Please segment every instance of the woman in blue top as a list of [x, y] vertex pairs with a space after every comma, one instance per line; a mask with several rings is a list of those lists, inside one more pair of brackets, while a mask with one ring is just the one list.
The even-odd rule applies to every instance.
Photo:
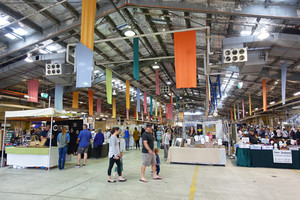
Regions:
[[66, 128], [65, 125], [62, 129], [62, 132], [58, 134], [57, 139], [57, 143], [59, 151], [59, 161], [58, 159], [59, 170], [60, 170], [64, 169], [65, 159], [67, 151], [68, 145], [68, 144], [70, 141], [70, 136], [67, 132], [66, 134]]
[[130, 137], [129, 132], [129, 127], [127, 127], [125, 131], [125, 137], [124, 135], [125, 141], [125, 143], [126, 151], [130, 150], [129, 149], [129, 141]]

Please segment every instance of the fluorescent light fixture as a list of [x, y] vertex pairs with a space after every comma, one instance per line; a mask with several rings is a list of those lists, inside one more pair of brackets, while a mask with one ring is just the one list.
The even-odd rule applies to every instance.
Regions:
[[44, 54], [48, 54], [48, 52], [47, 51], [43, 49], [39, 49], [39, 53]]
[[275, 101], [271, 101], [273, 102], [270, 102], [270, 105], [275, 104]]
[[118, 95], [116, 93], [116, 89], [115, 91], [114, 89], [112, 95]]
[[16, 28], [18, 29], [13, 29], [13, 32], [21, 36], [23, 36], [29, 33], [22, 28]]
[[56, 43], [46, 46], [46, 50], [47, 49], [50, 51], [56, 51], [62, 48], [61, 47], [59, 44], [54, 44]]
[[26, 62], [31, 62], [29, 63], [33, 62], [32, 55], [31, 53], [27, 53], [27, 57], [25, 59]]
[[0, 26], [3, 26], [9, 23], [10, 22], [6, 19], [9, 17], [0, 17]]
[[101, 113], [100, 117], [104, 117], [103, 113], [102, 115]]
[[245, 113], [248, 114], [248, 112]]
[[239, 82], [238, 84], [238, 88], [241, 89], [243, 86], [243, 82]]
[[125, 36], [130, 37], [135, 36], [135, 32], [130, 29], [129, 29], [125, 31], [124, 34]]
[[160, 68], [158, 64], [157, 63], [156, 61], [152, 67], [154, 69], [159, 69]]
[[294, 106], [296, 107], [292, 107], [292, 109], [300, 109], [300, 106]]
[[70, 118], [67, 116], [60, 116], [60, 118]]
[[260, 40], [263, 40], [269, 37], [270, 35], [267, 31], [263, 29], [264, 30], [260, 30], [262, 31], [258, 34], [257, 38]]
[[24, 98], [29, 98], [29, 95], [24, 95]]
[[86, 114], [88, 113], [82, 112], [80, 113], [82, 114]]
[[8, 33], [4, 35], [6, 37], [12, 40], [16, 39], [17, 37], [11, 34], [12, 33]]
[[255, 108], [255, 110], [258, 110], [258, 108]]
[[296, 96], [300, 95], [300, 92], [297, 92], [292, 95]]
[[106, 118], [108, 118], [108, 115], [105, 115]]
[[240, 35], [241, 33], [241, 36], [246, 36], [251, 35], [252, 32], [250, 31], [241, 31]]
[[204, 113], [200, 112], [194, 112], [196, 113], [188, 112], [184, 112], [184, 115], [190, 116], [195, 115], [201, 115]]
[[105, 121], [106, 119], [107, 118], [103, 118], [101, 119]]
[[167, 83], [167, 85], [171, 85], [171, 81], [169, 80], [165, 83]]

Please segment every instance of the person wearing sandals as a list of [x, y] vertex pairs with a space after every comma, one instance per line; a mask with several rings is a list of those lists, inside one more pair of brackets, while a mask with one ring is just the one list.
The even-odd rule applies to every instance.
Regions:
[[111, 173], [114, 163], [116, 163], [118, 167], [118, 171], [119, 179], [118, 177], [119, 182], [124, 182], [127, 180], [122, 177], [120, 158], [120, 150], [119, 141], [117, 137], [119, 135], [120, 131], [121, 130], [117, 127], [114, 127], [112, 130], [112, 134], [110, 138], [109, 147], [109, 158], [108, 177], [108, 182], [110, 183], [114, 183], [117, 181], [113, 179], [112, 180]]
[[153, 151], [154, 147], [154, 138], [152, 134], [152, 126], [151, 124], [147, 124], [146, 126], [146, 130], [144, 134], [142, 136], [143, 145], [142, 152], [143, 163], [141, 169], [141, 176], [140, 181], [143, 182], [148, 182], [148, 181], [145, 177], [145, 171], [146, 167], [151, 165], [152, 167], [153, 175], [153, 179], [156, 180], [162, 179], [162, 177], [158, 176], [156, 170], [156, 157]]

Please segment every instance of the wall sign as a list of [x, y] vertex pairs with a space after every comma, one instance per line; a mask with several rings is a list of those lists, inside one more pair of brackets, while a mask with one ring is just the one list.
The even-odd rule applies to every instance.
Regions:
[[292, 164], [292, 154], [291, 150], [273, 150], [273, 162], [276, 163], [285, 163]]

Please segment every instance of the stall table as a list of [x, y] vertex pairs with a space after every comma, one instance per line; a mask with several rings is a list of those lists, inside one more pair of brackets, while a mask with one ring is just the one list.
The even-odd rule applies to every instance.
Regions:
[[170, 147], [169, 149], [168, 158], [168, 162], [173, 163], [177, 163], [198, 164], [219, 165], [221, 165], [226, 166], [226, 155], [225, 148], [198, 148], [178, 147]]
[[50, 160], [49, 157], [49, 148], [32, 148], [12, 147], [8, 147], [4, 150], [7, 155], [7, 165], [25, 167], [49, 167], [47, 166], [53, 167], [58, 165], [58, 148], [56, 147], [51, 147], [51, 158]]
[[300, 169], [300, 151], [296, 151], [292, 150], [292, 164], [284, 163], [274, 163], [273, 160], [273, 150], [259, 150], [243, 148], [237, 148], [236, 151], [237, 162], [237, 166], [254, 167], [262, 167], [279, 168], [296, 169]]

